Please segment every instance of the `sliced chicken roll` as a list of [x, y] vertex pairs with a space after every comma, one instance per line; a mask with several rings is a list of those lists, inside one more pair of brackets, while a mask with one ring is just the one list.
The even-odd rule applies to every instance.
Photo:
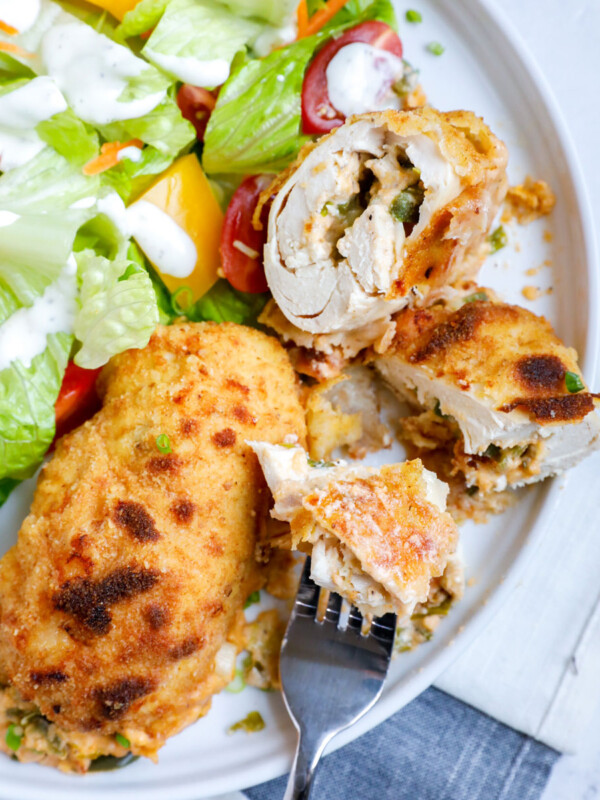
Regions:
[[315, 334], [354, 331], [427, 297], [435, 290], [473, 276], [479, 267], [488, 230], [506, 192], [507, 150], [480, 118], [467, 111], [441, 113], [428, 107], [405, 112], [385, 111], [355, 116], [314, 144], [306, 147], [292, 166], [282, 173], [263, 195], [263, 201], [273, 196], [264, 255], [267, 282], [282, 313], [300, 330]]
[[492, 292], [478, 291], [456, 310], [446, 304], [437, 304], [427, 309], [402, 311], [397, 317], [395, 342], [385, 355], [374, 358], [375, 366], [396, 393], [420, 413], [402, 421], [403, 434], [419, 456], [445, 449], [455, 475], [462, 475], [473, 492], [499, 491], [535, 482], [564, 471], [600, 446], [600, 421], [594, 409], [598, 397], [587, 390], [577, 362], [577, 353], [559, 340], [547, 321], [522, 308], [488, 298]]
[[310, 461], [302, 447], [251, 442], [275, 501], [272, 517], [290, 523], [289, 531], [271, 544], [311, 553], [311, 576], [317, 584], [340, 594], [369, 618], [395, 611], [402, 620], [408, 619], [418, 603], [426, 603], [436, 579], [443, 575], [456, 550], [458, 533], [455, 523], [444, 508], [448, 487], [425, 469], [419, 460], [376, 468]]

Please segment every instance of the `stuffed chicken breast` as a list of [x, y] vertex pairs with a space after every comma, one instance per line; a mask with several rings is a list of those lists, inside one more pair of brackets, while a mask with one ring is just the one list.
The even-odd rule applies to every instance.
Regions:
[[396, 338], [387, 353], [374, 359], [375, 366], [395, 392], [420, 413], [402, 421], [404, 436], [418, 453], [445, 449], [454, 474], [463, 475], [468, 486], [484, 491], [497, 491], [538, 481], [568, 469], [600, 445], [600, 422], [595, 411], [596, 396], [587, 390], [577, 363], [577, 352], [561, 343], [546, 320], [520, 307], [489, 299], [485, 291], [478, 291], [458, 308], [439, 303], [427, 309], [401, 311], [396, 320]]
[[293, 165], [264, 193], [263, 200], [274, 196], [269, 216], [264, 258], [267, 281], [281, 312], [298, 329], [314, 334], [346, 333], [366, 328], [365, 337], [382, 335], [368, 326], [406, 306], [422, 302], [436, 290], [473, 276], [478, 269], [488, 229], [505, 195], [507, 150], [480, 118], [467, 111], [441, 113], [428, 107], [411, 111], [385, 111], [356, 116], [303, 151]]
[[257, 535], [268, 508], [268, 494], [255, 457], [245, 440], [253, 436], [275, 443], [290, 435], [304, 437], [304, 418], [291, 365], [279, 343], [260, 332], [234, 324], [190, 323], [158, 328], [145, 349], [127, 351], [112, 360], [100, 377], [104, 406], [92, 420], [59, 441], [55, 455], [42, 471], [30, 514], [25, 519], [16, 544], [0, 561], [0, 747], [24, 761], [40, 761], [66, 770], [85, 771], [100, 754], [124, 755], [127, 751], [153, 757], [169, 737], [207, 712], [212, 696], [232, 679], [240, 638], [243, 603], [264, 581], [254, 558]]
[[262, 442], [251, 442], [274, 498], [273, 517], [289, 524], [289, 531], [279, 535], [272, 545], [302, 550], [311, 554], [311, 577], [317, 584], [340, 594], [369, 618], [389, 612], [397, 613], [402, 621], [409, 619], [417, 604], [426, 602], [432, 588], [433, 580], [442, 576], [457, 547], [458, 531], [450, 515], [445, 512], [446, 486], [418, 460], [376, 468], [311, 462], [302, 447], [274, 445]]

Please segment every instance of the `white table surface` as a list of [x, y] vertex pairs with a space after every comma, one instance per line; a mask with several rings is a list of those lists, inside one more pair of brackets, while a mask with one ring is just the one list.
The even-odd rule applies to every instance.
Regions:
[[[595, 220], [600, 221], [600, 93], [598, 89], [600, 74], [600, 1], [595, 0], [495, 0], [496, 4], [518, 29], [551, 85], [567, 122], [582, 164]], [[541, 800], [592, 800], [600, 795], [600, 646], [595, 646], [595, 653], [588, 653], [586, 668], [596, 675], [596, 691], [588, 700], [591, 723], [576, 755], [564, 756], [555, 768]], [[600, 458], [596, 456], [594, 460], [598, 476], [598, 483], [590, 504], [600, 512]]]

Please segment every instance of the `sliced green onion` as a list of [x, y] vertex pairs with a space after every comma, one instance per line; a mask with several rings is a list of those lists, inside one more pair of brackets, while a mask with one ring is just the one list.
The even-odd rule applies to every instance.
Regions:
[[452, 605], [453, 599], [449, 597], [437, 606], [428, 607], [424, 613], [413, 614], [411, 618], [413, 619], [418, 619], [436, 615], [442, 616], [446, 616]]
[[488, 295], [483, 291], [479, 291], [474, 293], [473, 293], [464, 298], [463, 303], [469, 303], [477, 301], [484, 301], [484, 302], [489, 300]]
[[131, 745], [130, 741], [124, 736], [120, 733], [116, 733], [115, 735], [115, 739], [118, 744], [125, 748], [129, 749]]
[[243, 719], [235, 723], [228, 728], [228, 733], [231, 734], [239, 730], [243, 730], [249, 733], [257, 732], [263, 730], [265, 727], [265, 723], [261, 715], [258, 711], [252, 711]]
[[243, 674], [241, 670], [236, 669], [234, 678], [225, 688], [225, 692], [236, 694], [241, 692], [247, 686], [246, 681]]
[[497, 461], [501, 458], [502, 452], [500, 447], [492, 443], [485, 449], [482, 455]]
[[323, 206], [320, 213], [323, 217], [327, 216], [329, 213], [328, 205], [329, 207], [330, 203], [328, 200]]
[[[171, 304], [175, 313], [181, 315], [185, 315], [187, 310], [193, 305], [193, 293], [191, 288], [187, 286], [180, 286], [171, 296]], [[178, 298], [182, 295], [187, 295], [187, 300], [184, 305], [181, 305]]]
[[418, 23], [422, 22], [422, 17], [421, 13], [415, 10], [407, 10], [405, 16], [407, 21], [411, 23]]
[[321, 460], [317, 460], [310, 458], [312, 457], [307, 457], [307, 462], [309, 466], [317, 468], [334, 467], [335, 463], [331, 461]]
[[427, 46], [427, 50], [435, 56], [439, 56], [443, 54], [445, 50], [444, 46], [437, 42], [430, 42]]
[[565, 381], [567, 390], [571, 393], [576, 393], [582, 391], [585, 387], [583, 382], [577, 373], [567, 371], [565, 374]]
[[15, 752], [17, 752], [21, 746], [22, 740], [23, 735], [21, 727], [14, 724], [12, 724], [8, 727], [5, 740], [8, 747]]
[[244, 674], [247, 675], [252, 668], [254, 663], [251, 655], [248, 653], [244, 658], [242, 662], [242, 669]]
[[253, 591], [248, 597], [244, 604], [243, 608], [246, 609], [252, 605], [260, 602], [260, 591]]
[[521, 456], [526, 452], [530, 445], [526, 444], [521, 446], [514, 446], [504, 450], [502, 456], [501, 460], [499, 462], [499, 468], [503, 470], [508, 468], [509, 458], [517, 458]]
[[169, 437], [165, 434], [160, 434], [156, 439], [156, 444], [160, 452], [164, 454], [168, 454], [172, 452]]
[[398, 194], [394, 199], [390, 205], [389, 210], [392, 217], [399, 222], [408, 223], [417, 223], [419, 215], [419, 209], [424, 197], [424, 190], [417, 186], [411, 186]]
[[494, 253], [503, 248], [508, 244], [508, 237], [503, 226], [501, 225], [493, 231], [491, 235], [487, 238], [490, 244], [490, 252]]

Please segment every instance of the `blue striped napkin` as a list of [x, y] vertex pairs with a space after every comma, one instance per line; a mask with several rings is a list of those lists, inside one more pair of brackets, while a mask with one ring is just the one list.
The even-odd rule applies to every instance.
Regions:
[[[510, 728], [435, 688], [430, 688], [401, 711], [354, 742], [324, 758], [313, 789], [314, 800], [539, 800], [552, 768], [559, 755], [556, 751]], [[250, 800], [282, 800], [288, 777], [282, 777], [249, 789], [245, 793]]]

